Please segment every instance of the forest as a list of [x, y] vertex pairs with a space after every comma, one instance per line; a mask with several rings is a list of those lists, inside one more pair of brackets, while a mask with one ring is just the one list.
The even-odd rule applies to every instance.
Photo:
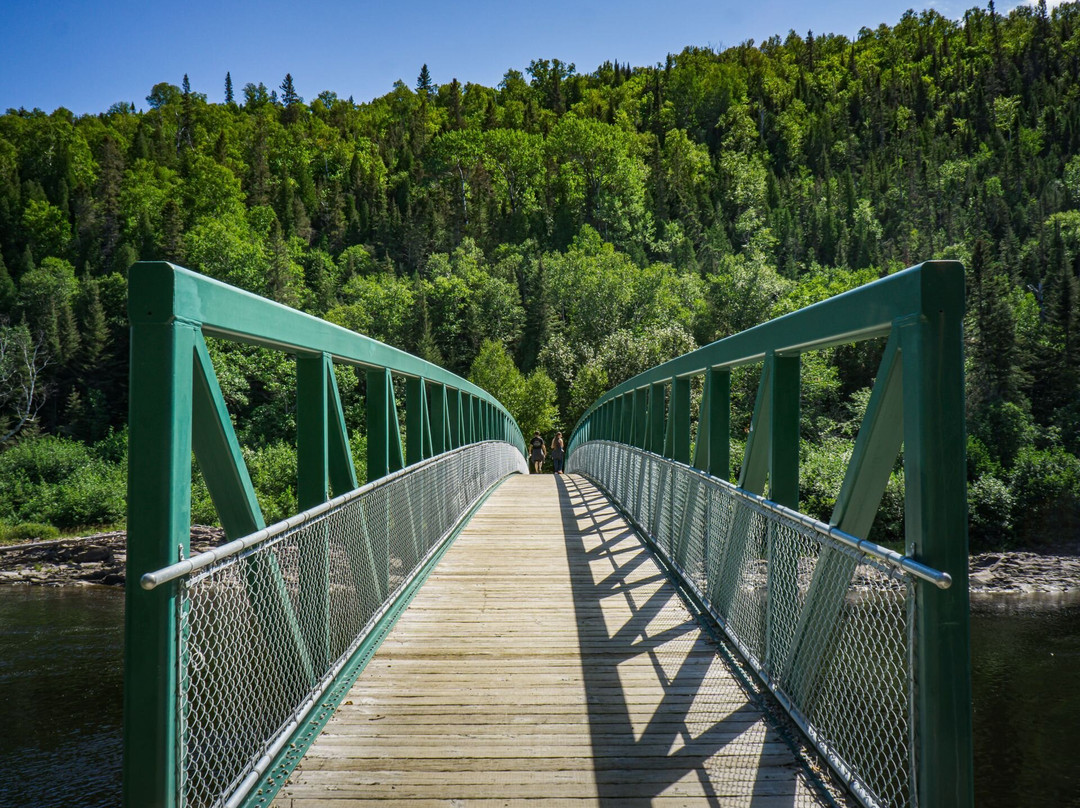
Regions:
[[[167, 260], [288, 304], [424, 357], [478, 382], [504, 401], [525, 431], [568, 430], [598, 393], [661, 361], [926, 259], [958, 259], [967, 270], [966, 348], [969, 493], [972, 548], [1051, 545], [1070, 539], [1080, 518], [1080, 3], [1047, 9], [1043, 0], [1003, 15], [990, 4], [953, 21], [930, 9], [849, 37], [795, 32], [720, 50], [692, 46], [651, 67], [608, 61], [588, 74], [554, 57], [507, 71], [497, 87], [434, 79], [427, 65], [374, 101], [358, 102], [327, 90], [305, 101], [292, 79], [209, 89], [158, 82], [140, 104], [122, 100], [98, 115], [10, 108], [0, 118], [0, 537], [12, 540], [124, 521], [127, 363], [126, 272], [137, 260]], [[294, 362], [286, 356], [216, 342], [210, 347], [268, 520], [294, 508]], [[841, 347], [803, 358], [802, 507], [827, 519], [876, 369], [873, 345], [861, 352]], [[358, 463], [363, 468], [363, 379], [342, 372], [341, 383]], [[902, 537], [899, 463], [874, 531], [881, 540]], [[751, 368], [738, 377], [731, 439], [736, 459], [756, 382]], [[213, 508], [197, 475], [192, 519], [212, 522]]]

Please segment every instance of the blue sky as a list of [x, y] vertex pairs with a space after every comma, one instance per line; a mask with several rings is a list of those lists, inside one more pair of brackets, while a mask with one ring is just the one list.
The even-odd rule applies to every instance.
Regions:
[[[187, 72], [193, 89], [221, 102], [226, 70], [231, 72], [237, 96], [248, 81], [276, 88], [287, 72], [293, 75], [297, 91], [307, 100], [327, 89], [362, 102], [388, 92], [397, 78], [413, 87], [422, 64], [427, 63], [436, 84], [456, 78], [494, 87], [510, 67], [523, 71], [534, 58], [556, 58], [576, 64], [578, 72], [590, 72], [607, 59], [639, 65], [655, 64], [689, 44], [725, 48], [751, 38], [758, 42], [790, 31], [855, 35], [860, 28], [895, 23], [912, 4], [903, 0], [841, 0], [814, 2], [803, 0], [607, 0], [593, 3], [569, 0], [521, 3], [486, 0], [346, 2], [342, 0], [318, 2], [180, 0], [166, 4], [156, 0], [0, 0], [0, 108], [37, 107], [50, 111], [62, 105], [78, 114], [104, 111], [116, 101], [133, 101], [141, 110], [154, 83], [165, 81], [179, 85]], [[976, 2], [937, 0], [924, 4], [956, 18]], [[1015, 7], [1018, 0], [998, 0], [999, 12]]]

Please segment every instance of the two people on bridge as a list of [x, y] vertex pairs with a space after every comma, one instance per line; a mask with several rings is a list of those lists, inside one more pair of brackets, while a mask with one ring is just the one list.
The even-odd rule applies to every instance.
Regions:
[[[542, 466], [547, 454], [544, 441], [537, 430], [530, 442], [530, 459], [532, 463], [534, 473], [542, 473]], [[564, 468], [565, 452], [565, 447], [561, 431], [556, 433], [550, 444], [551, 457], [555, 474], [561, 474]]]

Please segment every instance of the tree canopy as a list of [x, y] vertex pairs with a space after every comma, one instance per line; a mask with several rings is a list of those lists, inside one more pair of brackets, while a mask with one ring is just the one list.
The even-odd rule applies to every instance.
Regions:
[[[512, 364], [545, 397], [554, 383], [554, 425], [568, 431], [593, 396], [646, 366], [804, 304], [923, 260], [956, 257], [968, 266], [968, 392], [973, 526], [1008, 513], [1008, 535], [1027, 532], [1007, 502], [1037, 474], [1052, 474], [1070, 494], [1080, 442], [1080, 82], [1080, 5], [1066, 2], [1049, 11], [1042, 2], [1000, 16], [990, 4], [953, 21], [930, 9], [849, 37], [790, 33], [719, 50], [692, 46], [652, 67], [606, 62], [591, 73], [554, 58], [535, 59], [526, 71], [508, 70], [496, 88], [439, 77], [422, 64], [413, 89], [399, 81], [383, 96], [361, 104], [326, 91], [305, 102], [291, 77], [245, 85], [234, 99], [231, 73], [225, 75], [225, 103], [212, 103], [184, 78], [151, 86], [143, 112], [124, 101], [97, 115], [18, 109], [0, 115], [0, 312], [7, 332], [40, 347], [38, 429], [93, 443], [122, 428], [126, 411], [125, 273], [136, 259], [166, 259], [339, 322], [468, 374]], [[842, 432], [853, 397], [871, 382], [872, 362], [852, 350], [836, 349], [821, 360], [821, 382], [809, 400], [808, 457]], [[260, 446], [288, 431], [266, 413], [288, 418], [288, 406], [265, 408], [287, 368], [251, 361], [248, 368], [259, 380], [233, 402], [243, 419], [262, 412]], [[540, 406], [519, 416], [546, 425], [549, 414]], [[10, 406], [4, 422], [21, 420]]]

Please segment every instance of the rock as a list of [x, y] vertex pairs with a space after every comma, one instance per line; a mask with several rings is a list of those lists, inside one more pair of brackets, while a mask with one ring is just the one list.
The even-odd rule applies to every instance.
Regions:
[[96, 545], [92, 545], [77, 552], [71, 556], [71, 560], [75, 562], [84, 564], [90, 562], [109, 562], [113, 560], [114, 556], [113, 551], [107, 547]]

